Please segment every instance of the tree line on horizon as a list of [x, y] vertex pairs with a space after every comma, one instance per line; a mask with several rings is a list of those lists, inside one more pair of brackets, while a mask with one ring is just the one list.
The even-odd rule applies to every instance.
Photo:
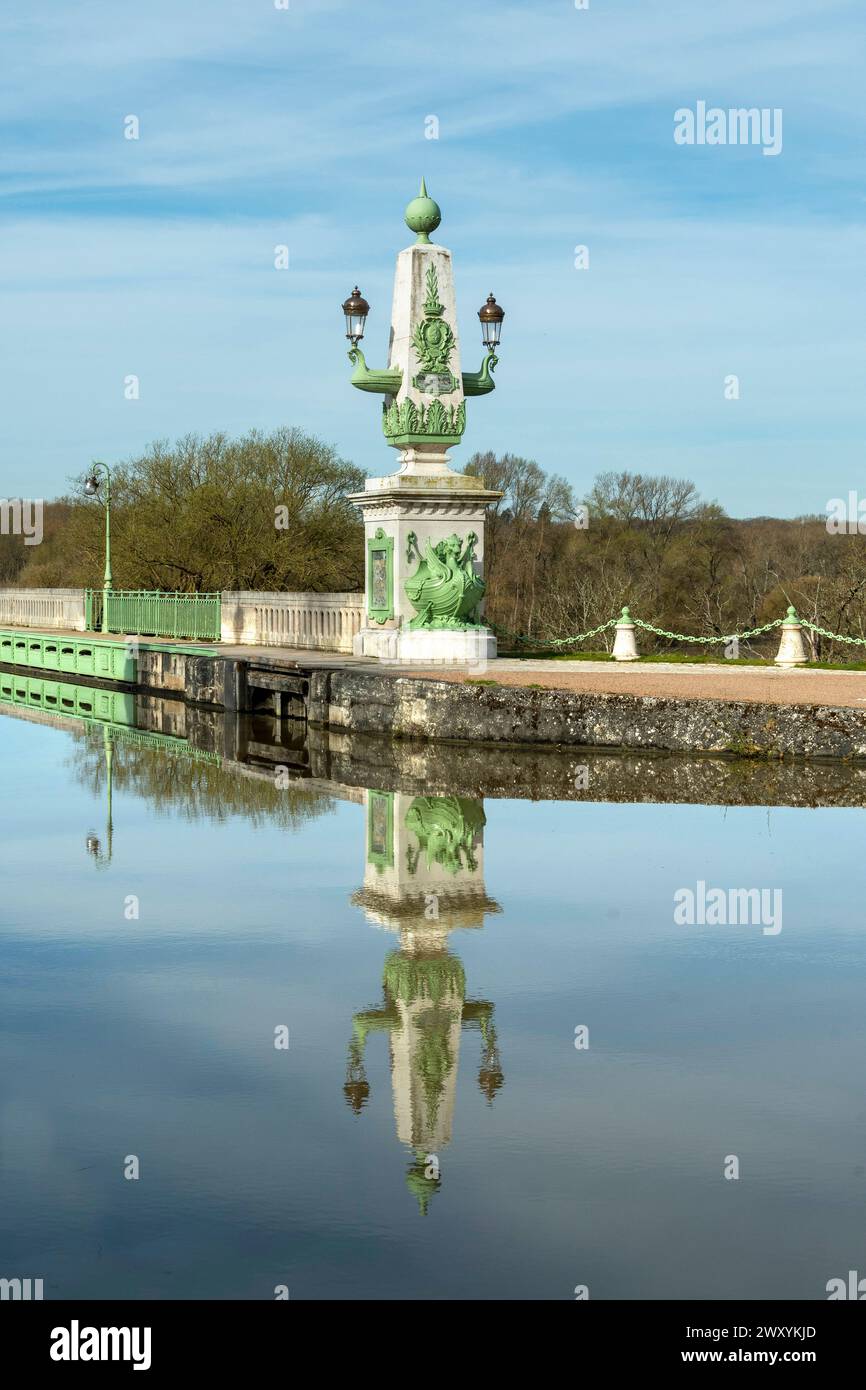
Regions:
[[[627, 604], [633, 614], [667, 631], [714, 638], [762, 626], [794, 605], [801, 617], [846, 636], [866, 637], [866, 544], [859, 534], [829, 534], [824, 517], [734, 519], [717, 502], [704, 499], [690, 480], [622, 471], [601, 473], [582, 499], [564, 478], [519, 455], [475, 453], [463, 469], [503, 495], [489, 510], [485, 538], [486, 616], [502, 630], [541, 642], [597, 628]], [[366, 474], [326, 444], [298, 430], [285, 427], [266, 435], [255, 430], [235, 441], [222, 434], [155, 443], [142, 455], [112, 468], [112, 556], [115, 588], [200, 591], [239, 590], [331, 592], [361, 590], [364, 583], [363, 524], [347, 494], [362, 490]], [[0, 583], [29, 587], [100, 587], [104, 573], [104, 511], [100, 500], [83, 496], [83, 474], [68, 495], [45, 505], [43, 544], [27, 548], [20, 537], [0, 535]], [[812, 656], [857, 657], [858, 649], [813, 638]], [[583, 645], [595, 650], [610, 649], [611, 630]], [[776, 641], [772, 633], [754, 648], [769, 652]], [[659, 638], [655, 648], [677, 645]]]
[[[544, 639], [559, 639], [596, 628], [628, 605], [632, 614], [666, 631], [705, 637], [720, 637], [761, 627], [794, 606], [800, 617], [846, 637], [866, 638], [866, 539], [860, 535], [828, 533], [826, 516], [731, 518], [717, 502], [704, 499], [690, 480], [620, 471], [602, 472], [580, 502], [566, 480], [523, 457], [476, 453], [465, 469], [504, 495], [490, 511], [486, 534], [488, 587], [486, 615], [508, 632]], [[804, 632], [812, 657], [855, 660], [864, 656], [863, 650]], [[772, 633], [751, 643], [755, 652], [775, 654], [779, 633]], [[595, 650], [611, 649], [611, 630], [583, 645]], [[652, 648], [662, 650], [684, 645], [656, 637]], [[650, 638], [639, 633], [641, 649], [649, 650]]]

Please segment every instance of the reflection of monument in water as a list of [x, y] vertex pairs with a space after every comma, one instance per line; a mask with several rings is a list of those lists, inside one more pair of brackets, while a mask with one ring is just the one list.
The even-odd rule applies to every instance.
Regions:
[[384, 965], [382, 1006], [355, 1014], [344, 1093], [357, 1114], [370, 1094], [364, 1066], [366, 1038], [373, 1031], [388, 1033], [397, 1137], [415, 1153], [406, 1178], [424, 1213], [433, 1192], [440, 1186], [439, 1151], [450, 1141], [462, 1029], [478, 1029], [481, 1039], [479, 1086], [490, 1102], [503, 1082], [491, 1002], [467, 999], [463, 963], [448, 950], [448, 934], [456, 928], [482, 928], [486, 914], [502, 910], [484, 891], [482, 836], [485, 818], [481, 801], [459, 797], [419, 797], [372, 790], [367, 792], [367, 849], [364, 887], [351, 898], [374, 924], [399, 933], [399, 948], [390, 953]]

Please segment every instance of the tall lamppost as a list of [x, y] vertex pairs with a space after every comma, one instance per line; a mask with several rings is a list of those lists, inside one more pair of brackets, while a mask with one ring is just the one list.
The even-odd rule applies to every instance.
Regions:
[[113, 583], [111, 564], [110, 499], [111, 471], [105, 463], [97, 461], [93, 464], [91, 474], [85, 481], [84, 490], [87, 496], [98, 496], [100, 484], [100, 473], [105, 477], [105, 561], [101, 626], [103, 632], [108, 632], [108, 602]]

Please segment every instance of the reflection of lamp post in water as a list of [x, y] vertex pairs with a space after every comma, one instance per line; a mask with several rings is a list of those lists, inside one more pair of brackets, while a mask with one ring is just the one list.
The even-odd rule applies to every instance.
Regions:
[[462, 797], [408, 797], [400, 793], [367, 792], [367, 864], [364, 889], [352, 896], [371, 922], [399, 932], [400, 944], [385, 961], [382, 985], [383, 1005], [354, 1015], [344, 1096], [357, 1115], [371, 1093], [364, 1066], [366, 1040], [371, 1031], [388, 1033], [395, 1117], [398, 1137], [413, 1153], [406, 1180], [425, 1215], [431, 1195], [440, 1188], [439, 1153], [451, 1138], [461, 1036], [464, 1028], [477, 1029], [482, 1035], [482, 1055], [478, 1085], [490, 1102], [503, 1082], [491, 1002], [467, 999], [464, 966], [447, 948], [449, 933], [456, 928], [482, 927], [486, 913], [501, 911], [497, 903], [487, 897], [484, 885], [482, 835], [485, 818], [481, 802]]
[[113, 744], [111, 730], [107, 725], [103, 725], [103, 739], [106, 774], [107, 798], [106, 823], [106, 845], [104, 851], [99, 838], [93, 831], [87, 836], [86, 845], [88, 853], [92, 855], [98, 868], [106, 868], [111, 863], [113, 848], [112, 787]]
[[107, 465], [101, 462], [94, 462], [90, 476], [85, 480], [84, 489], [87, 496], [97, 496], [99, 491], [99, 473], [105, 476], [105, 559], [101, 629], [104, 633], [108, 631], [108, 601], [113, 582], [111, 563], [110, 507], [110, 491], [111, 473]]

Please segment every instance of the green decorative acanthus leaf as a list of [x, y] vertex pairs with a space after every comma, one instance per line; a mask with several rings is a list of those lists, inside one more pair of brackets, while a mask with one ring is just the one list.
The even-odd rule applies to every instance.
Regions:
[[410, 1004], [420, 999], [436, 1004], [446, 1003], [455, 998], [461, 1002], [465, 995], [465, 974], [460, 960], [448, 954], [438, 952], [433, 956], [408, 955], [401, 951], [393, 951], [384, 964], [383, 987], [386, 998]]
[[479, 627], [478, 610], [486, 588], [485, 583], [474, 571], [474, 548], [478, 538], [473, 531], [466, 538], [466, 547], [456, 533], [432, 546], [428, 538], [416, 573], [404, 582], [404, 590], [417, 615], [409, 623], [410, 629], [455, 629], [462, 630]]
[[461, 401], [456, 405], [446, 406], [438, 399], [433, 400], [426, 408], [407, 397], [401, 403], [393, 402], [390, 406], [383, 404], [383, 431], [388, 441], [403, 443], [417, 441], [442, 441], [459, 440], [465, 429], [465, 402]]

